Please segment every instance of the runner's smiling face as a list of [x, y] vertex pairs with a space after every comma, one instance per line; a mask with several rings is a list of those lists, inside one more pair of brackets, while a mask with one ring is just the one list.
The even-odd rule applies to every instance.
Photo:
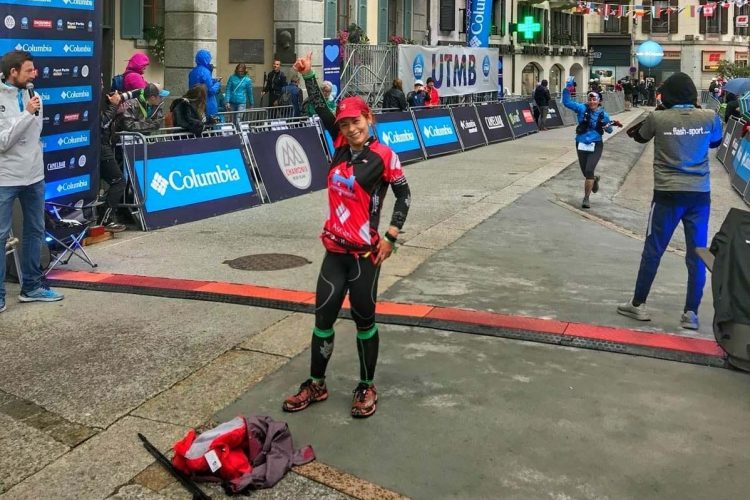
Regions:
[[372, 116], [361, 114], [360, 116], [353, 118], [343, 118], [338, 121], [339, 129], [348, 142], [349, 146], [356, 150], [361, 149], [362, 147], [369, 137], [369, 128], [372, 123]]

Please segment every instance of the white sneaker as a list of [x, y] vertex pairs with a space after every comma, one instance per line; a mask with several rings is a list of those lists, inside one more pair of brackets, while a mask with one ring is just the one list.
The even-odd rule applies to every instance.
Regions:
[[699, 322], [698, 317], [696, 313], [692, 311], [687, 311], [682, 314], [680, 321], [682, 328], [693, 330], [699, 330]]
[[645, 303], [638, 306], [637, 307], [632, 304], [632, 301], [628, 301], [627, 303], [619, 305], [617, 308], [617, 312], [622, 315], [641, 321], [650, 321], [651, 317], [646, 309]]

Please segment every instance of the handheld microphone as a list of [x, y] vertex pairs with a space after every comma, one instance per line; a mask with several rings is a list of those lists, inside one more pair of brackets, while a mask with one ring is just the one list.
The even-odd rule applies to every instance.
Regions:
[[[33, 82], [29, 82], [26, 84], [26, 88], [28, 92], [30, 100], [31, 99], [33, 99], [35, 95]], [[39, 111], [38, 110], [34, 113], [36, 117], [37, 116], [39, 115]]]

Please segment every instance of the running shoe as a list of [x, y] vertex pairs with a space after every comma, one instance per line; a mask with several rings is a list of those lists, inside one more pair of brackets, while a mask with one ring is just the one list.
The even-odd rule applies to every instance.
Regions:
[[352, 417], [357, 418], [365, 418], [370, 416], [376, 412], [377, 392], [374, 385], [369, 385], [361, 382], [354, 391], [354, 395], [352, 404], [351, 413]]
[[295, 412], [303, 410], [313, 403], [323, 401], [328, 398], [328, 394], [325, 382], [319, 383], [309, 379], [300, 385], [299, 393], [287, 397], [282, 406], [283, 410], [289, 412]]

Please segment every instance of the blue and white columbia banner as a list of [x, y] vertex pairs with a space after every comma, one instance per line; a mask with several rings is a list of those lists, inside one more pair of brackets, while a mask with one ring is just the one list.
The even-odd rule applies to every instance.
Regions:
[[94, 42], [89, 40], [50, 40], [28, 39], [0, 39], [0, 53], [6, 53], [13, 50], [21, 50], [29, 52], [35, 57], [91, 57], [94, 52]]
[[23, 6], [40, 7], [48, 7], [65, 9], [88, 10], [95, 10], [94, 0], [0, 0], [0, 4], [7, 4]]

